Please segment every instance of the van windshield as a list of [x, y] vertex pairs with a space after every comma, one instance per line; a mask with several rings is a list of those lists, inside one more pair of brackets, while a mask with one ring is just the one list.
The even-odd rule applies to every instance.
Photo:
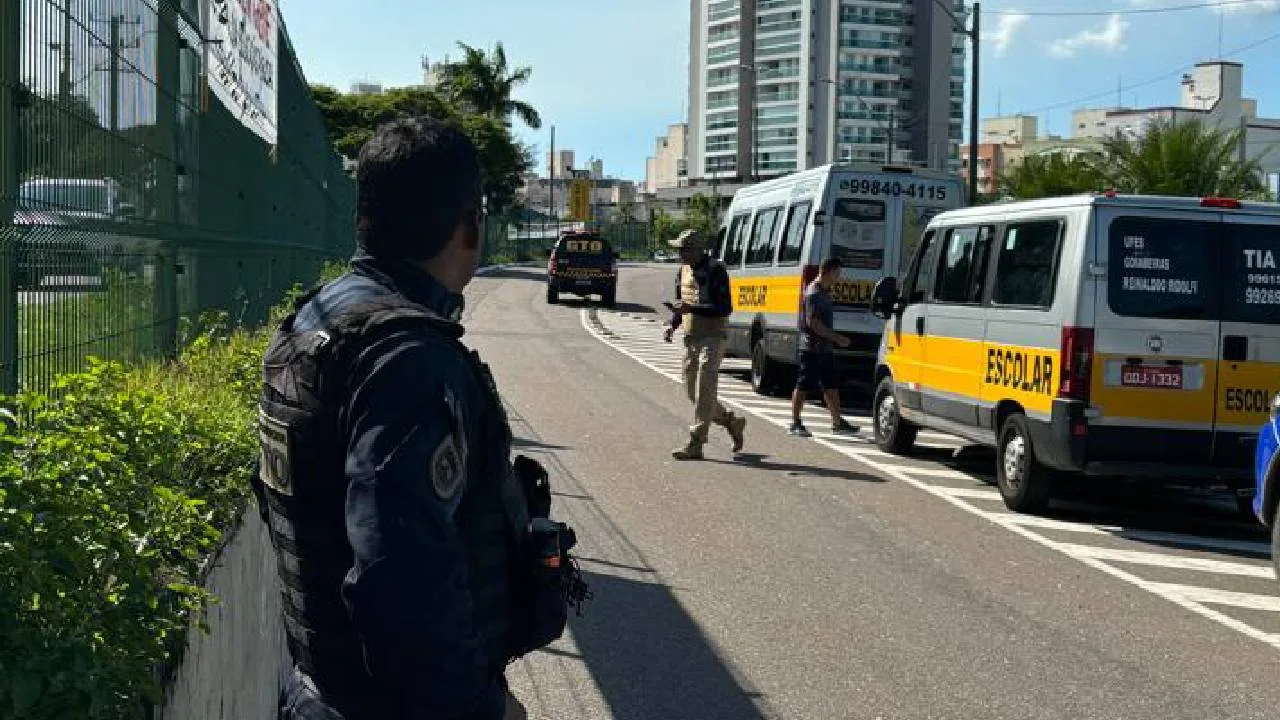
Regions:
[[880, 270], [884, 263], [886, 206], [883, 201], [854, 198], [842, 198], [836, 202], [832, 222], [832, 257], [840, 259], [845, 268]]

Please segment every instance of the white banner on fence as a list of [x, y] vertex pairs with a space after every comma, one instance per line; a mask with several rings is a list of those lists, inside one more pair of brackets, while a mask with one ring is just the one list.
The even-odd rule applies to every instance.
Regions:
[[206, 24], [208, 40], [207, 73], [209, 86], [229, 111], [247, 127], [271, 145], [277, 144], [277, 107], [279, 26], [276, 0], [209, 0]]

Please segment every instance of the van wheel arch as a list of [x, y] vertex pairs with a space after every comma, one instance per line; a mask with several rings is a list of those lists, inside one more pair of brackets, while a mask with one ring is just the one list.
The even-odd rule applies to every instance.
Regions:
[[997, 438], [1007, 418], [1014, 414], [1026, 414], [1025, 409], [1017, 401], [1009, 400], [1002, 400], [997, 405], [995, 409], [993, 433]]

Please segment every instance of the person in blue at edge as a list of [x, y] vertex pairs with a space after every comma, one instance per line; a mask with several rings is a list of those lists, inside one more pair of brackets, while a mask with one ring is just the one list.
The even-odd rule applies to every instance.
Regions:
[[358, 248], [349, 273], [304, 297], [276, 335], [264, 361], [264, 387], [259, 426], [261, 455], [254, 485], [277, 552], [285, 606], [285, 626], [293, 668], [281, 693], [280, 718], [364, 720], [524, 718], [525, 712], [506, 687], [505, 664], [531, 649], [513, 638], [517, 553], [510, 528], [530, 524], [531, 503], [512, 488], [522, 472], [542, 472], [537, 463], [522, 457], [511, 463], [511, 433], [487, 367], [460, 343], [463, 290], [478, 269], [482, 231], [481, 168], [476, 148], [456, 126], [425, 118], [397, 120], [380, 127], [361, 151], [357, 175]]

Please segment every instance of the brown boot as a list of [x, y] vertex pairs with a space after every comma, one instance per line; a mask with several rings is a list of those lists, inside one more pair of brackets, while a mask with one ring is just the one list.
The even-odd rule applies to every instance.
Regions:
[[701, 460], [704, 458], [702, 449], [703, 443], [697, 438], [691, 436], [689, 441], [684, 447], [677, 449], [672, 452], [672, 457], [677, 460], [682, 461], [688, 461]]
[[733, 452], [738, 453], [742, 451], [745, 443], [745, 429], [747, 422], [745, 417], [738, 416], [734, 418], [726, 425], [726, 429], [733, 441]]

